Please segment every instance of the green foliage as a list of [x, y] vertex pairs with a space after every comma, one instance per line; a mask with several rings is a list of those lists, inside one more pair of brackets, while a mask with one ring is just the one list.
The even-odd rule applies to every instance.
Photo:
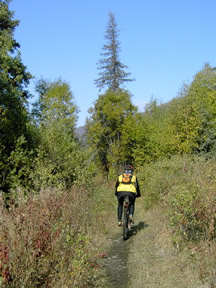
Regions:
[[139, 134], [139, 128], [140, 128], [139, 124], [140, 119], [139, 114], [135, 113], [127, 115], [121, 128], [121, 146], [118, 152], [118, 156], [120, 160], [120, 163], [124, 164], [125, 163], [133, 163], [134, 161], [134, 153], [137, 149], [137, 140], [140, 135]]
[[34, 194], [25, 195], [25, 191], [21, 190], [11, 194], [11, 199], [13, 203], [8, 210], [4, 208], [2, 199], [0, 196], [0, 216], [2, 220], [0, 224], [0, 265], [0, 278], [4, 283], [4, 287], [73, 287], [106, 287], [106, 276], [103, 272], [103, 267], [99, 265], [101, 260], [106, 254], [104, 252], [110, 244], [110, 237], [114, 237], [117, 228], [114, 221], [106, 221], [116, 217], [116, 200], [114, 194], [114, 183], [105, 183], [103, 177], [98, 173], [95, 178], [91, 179], [92, 187], [88, 186], [88, 190], [83, 186], [74, 186], [69, 190], [46, 189]]
[[207, 64], [200, 72], [196, 74], [191, 85], [183, 85], [178, 96], [166, 104], [158, 104], [154, 100], [147, 106], [145, 111], [141, 116], [134, 129], [138, 131], [135, 142], [134, 157], [136, 162], [141, 165], [147, 162], [155, 161], [161, 157], [168, 157], [172, 155], [196, 154], [205, 156], [207, 158], [213, 157], [216, 153], [216, 109], [216, 98], [215, 89], [216, 71]]
[[107, 29], [105, 37], [108, 43], [103, 46], [104, 53], [100, 54], [105, 57], [99, 61], [98, 65], [98, 69], [103, 71], [99, 73], [100, 78], [96, 79], [95, 82], [96, 86], [101, 89], [107, 87], [113, 91], [117, 91], [120, 87], [122, 83], [132, 81], [135, 79], [128, 79], [131, 73], [127, 73], [122, 69], [128, 68], [126, 65], [122, 64], [119, 60], [120, 45], [118, 39], [119, 33], [115, 19], [113, 13], [109, 13], [109, 20]]
[[216, 122], [215, 124], [216, 119], [213, 114], [208, 112], [209, 111], [202, 111], [201, 114], [202, 120], [201, 125], [198, 131], [198, 133], [196, 139], [197, 144], [195, 148], [194, 146], [193, 153], [196, 154], [203, 156], [207, 159], [211, 158], [216, 156]]
[[190, 154], [195, 146], [195, 137], [197, 136], [197, 132], [199, 127], [199, 124], [197, 120], [198, 114], [198, 109], [196, 103], [188, 101], [187, 97], [176, 100], [175, 104], [170, 112], [170, 117], [168, 123], [171, 130], [171, 134], [172, 136], [169, 141], [170, 141], [170, 146], [173, 146], [172, 150], [177, 154]]
[[1, 133], [0, 142], [0, 189], [6, 192], [11, 188], [10, 185], [14, 171], [15, 170], [22, 175], [23, 172], [18, 172], [18, 167], [20, 166], [10, 161], [13, 154], [17, 144], [23, 136], [27, 141], [25, 149], [29, 149], [33, 142], [32, 139], [29, 116], [26, 107], [27, 100], [29, 96], [26, 87], [29, 82], [29, 80], [32, 76], [26, 71], [26, 67], [22, 63], [19, 49], [19, 45], [14, 38], [14, 31], [18, 24], [18, 20], [13, 20], [14, 13], [8, 9], [8, 1], [0, 1], [0, 45], [1, 49], [0, 58], [0, 64], [1, 68], [0, 73], [0, 135]]
[[216, 126], [216, 93], [215, 89], [216, 73], [215, 68], [211, 68], [209, 65], [205, 65], [205, 66], [201, 72], [197, 73], [191, 86], [188, 97], [197, 102], [199, 106], [199, 121], [200, 123], [197, 136], [196, 138], [197, 144], [194, 148], [194, 153], [205, 156], [206, 158], [210, 158], [216, 156], [216, 136], [215, 132]]
[[146, 107], [145, 113], [137, 117], [137, 121], [133, 125], [133, 130], [137, 132], [134, 134], [135, 138], [135, 143], [133, 151], [134, 158], [137, 165], [142, 165], [149, 162], [154, 161], [160, 157], [164, 156], [165, 154], [170, 152], [170, 149], [167, 148], [168, 144], [167, 143], [168, 135], [166, 127], [167, 127], [166, 122], [166, 110], [164, 106], [160, 105], [154, 100]]
[[39, 79], [36, 85], [36, 90], [39, 94], [39, 99], [34, 105], [35, 107], [33, 115], [37, 115], [39, 119], [38, 121], [40, 125], [49, 126], [58, 123], [60, 127], [64, 126], [64, 130], [66, 130], [73, 135], [73, 130], [77, 119], [77, 115], [78, 110], [76, 106], [73, 101], [74, 99], [72, 92], [70, 91], [70, 87], [68, 83], [60, 79], [53, 82], [47, 81], [43, 79]]
[[139, 172], [139, 178], [141, 186], [143, 186], [144, 203], [146, 207], [150, 207], [158, 202], [165, 208], [167, 212], [176, 237], [175, 238], [176, 245], [181, 239], [188, 240], [199, 241], [203, 239], [213, 240], [216, 236], [216, 223], [215, 204], [216, 200], [215, 193], [216, 184], [215, 171], [215, 159], [208, 161], [202, 158], [193, 158], [176, 156], [168, 160], [164, 159], [153, 164], [149, 164]]
[[29, 151], [26, 147], [27, 142], [25, 138], [22, 135], [21, 137], [17, 139], [15, 150], [12, 151], [8, 159], [9, 170], [7, 179], [8, 183], [9, 186], [11, 190], [16, 190], [17, 187], [21, 188], [21, 187], [26, 189], [29, 190], [32, 188], [33, 181], [31, 177], [32, 177], [33, 167], [32, 168], [33, 155], [33, 151]]
[[28, 97], [28, 92], [24, 88], [29, 82], [31, 75], [26, 71], [26, 67], [22, 64], [19, 49], [18, 51], [19, 45], [13, 38], [14, 30], [18, 24], [18, 20], [12, 20], [14, 13], [9, 10], [8, 5], [6, 1], [1, 1], [0, 6], [0, 44], [1, 48], [0, 61], [1, 65], [0, 78], [0, 108], [1, 118], [0, 122], [1, 140], [1, 144], [4, 145], [9, 153], [14, 146], [14, 141], [26, 131], [27, 113], [25, 106], [26, 101]]
[[[98, 229], [94, 231], [94, 236], [90, 232], [90, 228], [94, 221], [100, 226], [96, 221], [96, 216], [91, 218], [92, 202], [88, 201], [88, 193], [83, 187], [66, 192], [62, 192], [57, 190], [48, 190], [42, 191], [36, 196], [30, 196], [27, 200], [20, 192], [17, 201], [17, 206], [10, 206], [10, 213], [1, 206], [1, 217], [2, 221], [0, 227], [0, 239], [3, 255], [0, 251], [0, 261], [6, 265], [0, 267], [0, 272], [5, 283], [5, 287], [94, 287], [104, 287], [98, 278], [98, 271], [99, 265], [97, 264], [99, 249], [97, 242], [93, 237], [97, 237]], [[9, 252], [10, 257], [7, 257]]]
[[[126, 138], [133, 132], [131, 127], [127, 123], [130, 119], [135, 114], [136, 108], [132, 104], [130, 98], [130, 94], [126, 91], [118, 89], [118, 92], [113, 92], [112, 90], [108, 90], [104, 95], [100, 95], [93, 108], [89, 110], [91, 117], [89, 121], [87, 122], [88, 138], [92, 150], [97, 152], [99, 162], [104, 169], [104, 170], [108, 170], [112, 166], [115, 168], [130, 157], [131, 151], [124, 150], [124, 148], [122, 145], [122, 137], [124, 138], [124, 142], [124, 146], [129, 145], [126, 142]], [[128, 134], [127, 137], [125, 132], [126, 127], [129, 127]]]
[[42, 187], [65, 187], [69, 188], [72, 184], [78, 181], [84, 181], [86, 175], [79, 175], [85, 170], [86, 160], [86, 153], [80, 149], [80, 145], [75, 138], [74, 133], [74, 129], [77, 116], [77, 108], [73, 101], [73, 96], [67, 83], [61, 80], [58, 80], [52, 83], [41, 81], [39, 83], [38, 90], [41, 93], [36, 108], [33, 115], [37, 115], [37, 121], [40, 143], [37, 149], [38, 156], [35, 161], [35, 178], [34, 176], [35, 186], [39, 189]]
[[215, 135], [214, 131], [215, 127], [215, 94], [215, 85], [216, 75], [215, 70], [208, 65], [206, 65], [203, 69], [195, 75], [194, 79], [190, 86], [186, 90], [184, 95], [178, 100], [178, 105], [174, 105], [175, 110], [171, 117], [171, 124], [176, 135], [174, 144], [177, 148], [180, 154], [197, 152], [199, 154], [214, 155], [215, 147]]

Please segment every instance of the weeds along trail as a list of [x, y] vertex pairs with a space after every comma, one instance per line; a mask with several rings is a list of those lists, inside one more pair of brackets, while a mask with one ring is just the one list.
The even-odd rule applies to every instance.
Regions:
[[128, 269], [128, 280], [127, 288], [174, 288], [206, 288], [210, 286], [203, 285], [199, 279], [199, 271], [197, 271], [196, 263], [193, 263], [187, 253], [179, 253], [172, 243], [170, 231], [169, 231], [167, 222], [160, 208], [155, 208], [147, 212], [142, 210], [141, 203], [137, 203], [136, 216], [136, 222], [145, 223], [145, 228], [139, 230], [133, 238], [132, 242], [129, 249], [127, 265]]
[[[118, 251], [123, 250], [125, 258], [123, 260], [120, 252], [111, 256], [109, 262], [108, 272], [113, 281], [111, 287], [118, 287], [117, 283], [121, 283], [121, 275], [124, 274], [127, 280], [123, 279], [127, 284], [126, 288], [148, 287], [154, 288], [158, 287], [171, 288], [216, 288], [216, 215], [215, 213], [216, 201], [215, 191], [216, 187], [216, 179], [215, 175], [216, 163], [215, 159], [207, 161], [202, 158], [191, 158], [187, 156], [182, 157], [176, 156], [170, 159], [164, 159], [146, 166], [139, 170], [139, 181], [142, 193], [142, 198], [137, 200], [135, 215], [136, 233], [127, 242], [126, 246], [118, 239], [112, 249]], [[120, 237], [121, 231], [115, 232], [118, 229], [111, 227], [108, 233], [114, 232]], [[114, 264], [116, 259], [121, 259], [122, 265]], [[119, 265], [125, 267], [119, 274], [117, 268]], [[144, 207], [150, 208], [147, 212]]]

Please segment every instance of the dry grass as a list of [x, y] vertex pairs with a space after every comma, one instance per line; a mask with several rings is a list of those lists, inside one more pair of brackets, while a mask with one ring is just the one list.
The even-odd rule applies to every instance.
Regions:
[[26, 200], [24, 196], [20, 193], [15, 205], [11, 205], [10, 211], [7, 211], [2, 204], [0, 214], [1, 218], [0, 233], [1, 240], [0, 255], [0, 279], [5, 287], [24, 288], [44, 287], [48, 288], [63, 287], [104, 287], [105, 280], [99, 276], [101, 268], [98, 264], [98, 259], [103, 251], [103, 244], [108, 230], [107, 225], [108, 213], [106, 208], [109, 203], [103, 203], [103, 199], [99, 199], [103, 193], [100, 187], [100, 194], [97, 195], [97, 202], [93, 200], [95, 196], [89, 195], [89, 192], [83, 188], [75, 188], [70, 191], [61, 191], [47, 190]]
[[[171, 239], [172, 233], [169, 229], [169, 225], [160, 208], [156, 208], [144, 213], [140, 206], [136, 211], [140, 211], [136, 217], [138, 223], [144, 221], [146, 227], [138, 232], [132, 241], [133, 248], [129, 251], [128, 269], [131, 281], [128, 287], [139, 288], [145, 287], [146, 288], [156, 288], [160, 287], [169, 288], [200, 288], [215, 287], [211, 277], [201, 279], [200, 274], [200, 268], [203, 267], [198, 258], [201, 257], [201, 254], [196, 254], [188, 249], [180, 252], [175, 248]], [[209, 258], [206, 255], [205, 259]]]
[[[140, 175], [141, 190], [143, 191], [143, 206], [150, 208], [152, 209], [145, 214], [141, 213], [138, 217], [145, 219], [148, 225], [146, 229], [140, 231], [134, 239], [135, 245], [140, 247], [140, 251], [135, 256], [143, 269], [134, 264], [139, 271], [140, 281], [137, 280], [131, 287], [142, 287], [143, 283], [148, 287], [206, 287], [211, 288], [216, 287], [216, 214], [215, 206], [216, 202], [215, 190], [216, 186], [215, 170], [216, 164], [215, 158], [208, 161], [202, 158], [178, 157], [174, 157], [171, 159], [165, 159], [146, 167]], [[154, 206], [162, 205], [163, 209], [156, 208], [152, 210]], [[169, 219], [164, 217], [165, 209]]]

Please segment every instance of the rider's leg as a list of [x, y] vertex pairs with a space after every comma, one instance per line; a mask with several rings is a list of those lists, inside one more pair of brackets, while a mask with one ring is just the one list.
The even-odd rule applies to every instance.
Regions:
[[130, 194], [130, 203], [129, 212], [129, 216], [132, 218], [134, 214], [135, 208], [135, 198], [136, 200], [135, 195], [134, 193], [132, 194]]
[[117, 196], [118, 198], [118, 207], [117, 212], [118, 218], [118, 222], [121, 222], [122, 221], [123, 205], [124, 196], [123, 198], [123, 192], [118, 192]]
[[122, 221], [122, 217], [123, 207], [122, 203], [119, 202], [118, 205], [118, 221], [121, 222]]
[[119, 192], [117, 193], [118, 201], [118, 208], [117, 212], [118, 216], [118, 221], [120, 222], [122, 221], [122, 217], [123, 207], [124, 196], [129, 196], [130, 198], [130, 202], [129, 213], [131, 217], [133, 217], [135, 206], [134, 204], [135, 200], [135, 193], [129, 192]]
[[134, 203], [132, 204], [131, 202], [129, 209], [129, 215], [133, 217], [135, 209], [135, 207]]
[[130, 224], [134, 224], [134, 222], [133, 218], [135, 206], [134, 203], [132, 204], [130, 204], [129, 211], [129, 222]]

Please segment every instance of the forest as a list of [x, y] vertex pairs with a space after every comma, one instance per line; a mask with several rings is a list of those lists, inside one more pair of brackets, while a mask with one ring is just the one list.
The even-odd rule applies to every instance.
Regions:
[[[216, 197], [215, 193], [216, 183], [215, 169], [216, 143], [216, 68], [207, 63], [195, 74], [190, 84], [183, 84], [177, 96], [165, 104], [153, 98], [142, 113], [133, 105], [131, 92], [124, 88], [126, 83], [133, 80], [127, 71], [128, 67], [119, 61], [118, 31], [115, 16], [110, 12], [106, 35], [107, 42], [103, 48], [102, 59], [98, 62], [99, 78], [95, 80], [95, 84], [103, 93], [99, 94], [93, 106], [89, 108], [90, 117], [86, 120], [85, 133], [81, 140], [76, 131], [78, 112], [71, 86], [59, 76], [58, 80], [48, 81], [43, 78], [37, 80], [35, 90], [39, 95], [38, 100], [30, 105], [29, 81], [33, 77], [22, 61], [20, 47], [13, 35], [20, 21], [14, 19], [14, 12], [9, 9], [8, 1], [4, 0], [0, 2], [0, 189], [0, 287], [105, 287], [105, 277], [101, 276], [101, 270], [97, 261], [107, 244], [106, 237], [110, 229], [106, 219], [111, 217], [115, 223], [116, 215], [116, 200], [114, 196], [114, 187], [116, 178], [126, 164], [133, 164], [140, 181], [143, 208], [147, 210], [160, 204], [168, 218], [173, 244], [180, 251], [190, 244], [203, 256], [200, 278], [215, 286], [216, 263], [214, 259], [216, 254]], [[211, 256], [211, 266], [206, 259]]]

